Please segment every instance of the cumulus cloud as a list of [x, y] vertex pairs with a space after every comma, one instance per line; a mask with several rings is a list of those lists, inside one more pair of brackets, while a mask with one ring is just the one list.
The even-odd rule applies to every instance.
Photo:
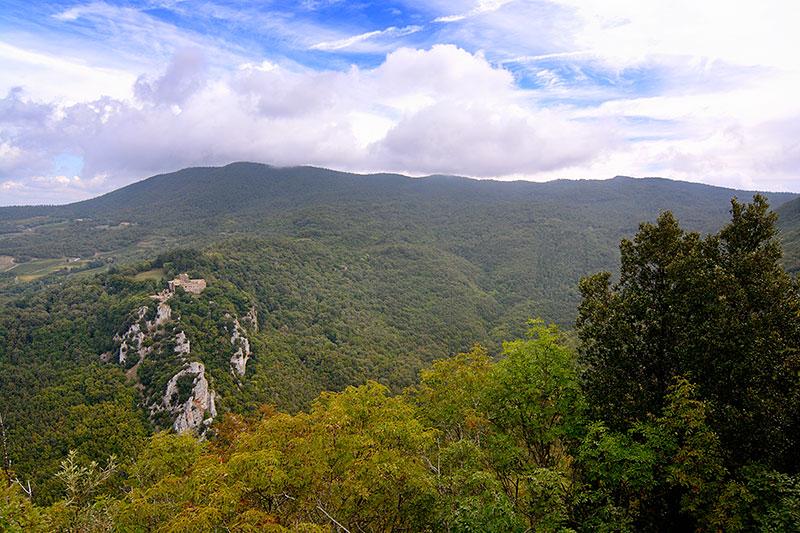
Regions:
[[242, 159], [266, 161], [278, 164], [315, 164], [358, 170], [396, 170], [414, 173], [459, 172], [485, 177], [513, 172], [535, 173], [593, 157], [610, 139], [583, 121], [573, 121], [557, 110], [540, 110], [515, 84], [511, 73], [452, 45], [438, 45], [426, 50], [401, 49], [388, 55], [384, 63], [372, 69], [351, 68], [347, 71], [294, 71], [278, 66], [269, 69], [243, 68], [218, 76], [203, 68], [204, 60], [194, 52], [178, 53], [160, 77], [138, 79], [133, 102], [107, 98], [61, 107], [28, 100], [19, 90], [0, 100], [0, 107], [15, 111], [0, 118], [1, 146], [15, 147], [17, 160], [7, 156], [4, 176], [47, 176], [41, 161], [49, 161], [58, 153], [80, 154], [86, 176], [108, 176], [108, 180], [55, 177], [27, 179], [33, 186], [67, 188], [91, 194], [164, 169], [201, 164], [220, 164]]
[[530, 175], [571, 166], [591, 159], [605, 147], [614, 143], [613, 135], [606, 130], [569, 121], [558, 113], [545, 110], [534, 112], [513, 105], [507, 106], [475, 102], [439, 102], [403, 119], [390, 130], [382, 141], [374, 145], [374, 156], [390, 167], [428, 173], [453, 173], [483, 176], [501, 176], [519, 173]]
[[164, 73], [156, 79], [152, 79], [144, 75], [139, 77], [134, 86], [134, 93], [138, 99], [158, 104], [168, 104], [177, 105], [183, 102], [196, 91], [202, 87], [205, 82], [207, 63], [205, 55], [201, 49], [195, 48], [188, 48], [177, 51]]

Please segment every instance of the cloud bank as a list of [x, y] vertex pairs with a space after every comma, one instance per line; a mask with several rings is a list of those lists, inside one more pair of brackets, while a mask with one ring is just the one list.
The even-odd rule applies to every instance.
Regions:
[[[20, 191], [11, 176], [40, 176], [47, 173], [52, 154], [80, 154], [84, 163], [80, 172], [90, 180], [53, 180], [54, 189], [60, 196], [72, 184], [76, 197], [126, 183], [133, 178], [190, 165], [214, 165], [242, 159], [265, 161], [280, 165], [310, 164], [365, 171], [379, 169], [419, 174], [456, 172], [480, 176], [497, 176], [519, 172], [532, 174], [590, 160], [615, 140], [613, 135], [593, 122], [572, 121], [567, 113], [538, 108], [515, 84], [510, 72], [491, 65], [483, 58], [451, 45], [437, 45], [427, 50], [401, 49], [389, 54], [381, 65], [372, 69], [296, 72], [277, 66], [267, 69], [249, 65], [220, 77], [207, 70], [200, 50], [181, 50], [158, 78], [139, 77], [134, 86], [135, 99], [128, 101], [108, 97], [61, 107], [28, 99], [23, 90], [14, 90], [0, 101], [0, 123], [4, 139], [0, 152], [6, 188]], [[30, 183], [38, 195], [43, 188]]]
[[[54, 11], [45, 18], [59, 37], [20, 32], [0, 48], [0, 158], [0, 205], [19, 203], [61, 203], [90, 197], [153, 174], [194, 165], [216, 165], [242, 159], [282, 165], [310, 164], [357, 171], [393, 171], [413, 174], [446, 173], [505, 179], [606, 178], [616, 175], [655, 175], [743, 188], [800, 191], [800, 66], [794, 57], [800, 38], [791, 28], [800, 25], [800, 13], [780, 1], [747, 2], [735, 7], [716, 0], [677, 3], [606, 1], [408, 1], [388, 7], [375, 4], [376, 25], [360, 28], [350, 23], [353, 9], [344, 2], [308, 3], [302, 12], [247, 12], [208, 2], [188, 11], [179, 3], [159, 6], [178, 17], [196, 17], [197, 27], [180, 27], [145, 10], [97, 2]], [[331, 9], [350, 9], [346, 24], [325, 24]], [[231, 35], [206, 29], [213, 26], [233, 29]], [[252, 44], [268, 40], [267, 52]]]

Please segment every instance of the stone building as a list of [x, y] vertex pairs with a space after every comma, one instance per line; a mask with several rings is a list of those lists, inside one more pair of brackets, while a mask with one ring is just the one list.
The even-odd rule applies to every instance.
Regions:
[[186, 273], [182, 273], [175, 279], [168, 282], [170, 291], [175, 291], [177, 287], [182, 287], [187, 292], [194, 294], [200, 294], [206, 287], [206, 282], [203, 278], [197, 279], [190, 279]]

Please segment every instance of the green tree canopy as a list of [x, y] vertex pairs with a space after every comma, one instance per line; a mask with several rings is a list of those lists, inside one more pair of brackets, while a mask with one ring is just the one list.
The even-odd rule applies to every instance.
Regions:
[[634, 239], [622, 241], [620, 281], [612, 284], [609, 272], [581, 279], [582, 300], [577, 326], [583, 344], [581, 355], [586, 366], [585, 385], [595, 415], [619, 430], [662, 410], [670, 384], [676, 375], [686, 375], [699, 387], [700, 395], [710, 402], [710, 420], [735, 466], [755, 460], [774, 467], [796, 471], [800, 465], [800, 429], [796, 404], [800, 388], [800, 292], [797, 281], [783, 270], [774, 216], [763, 197], [757, 195], [749, 205], [732, 200], [731, 221], [719, 233], [705, 237], [683, 231], [670, 212], [663, 213], [655, 224], [642, 224]]

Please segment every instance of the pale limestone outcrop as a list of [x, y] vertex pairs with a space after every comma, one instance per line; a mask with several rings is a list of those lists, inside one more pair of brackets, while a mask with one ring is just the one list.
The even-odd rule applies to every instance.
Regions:
[[184, 357], [190, 353], [190, 343], [187, 337], [183, 331], [179, 331], [175, 337], [175, 343], [174, 352], [180, 356]]
[[[166, 303], [174, 294], [172, 290], [166, 289], [150, 297], [158, 302], [155, 319], [148, 321], [143, 321], [149, 310], [149, 306], [141, 306], [137, 311], [135, 321], [123, 335], [117, 334], [113, 338], [119, 345], [117, 352], [117, 357], [120, 364], [125, 364], [131, 350], [136, 350], [140, 363], [152, 349], [144, 346], [146, 338], [152, 339], [155, 333], [171, 320], [172, 308]], [[105, 361], [109, 359], [104, 353], [100, 359]]]
[[[205, 373], [205, 366], [199, 362], [192, 362], [172, 377], [167, 385], [163, 399], [163, 407], [175, 416], [173, 428], [176, 432], [180, 433], [191, 430], [198, 432], [208, 426], [217, 414], [215, 403], [216, 394], [209, 386]], [[188, 375], [193, 377], [191, 395], [183, 402], [178, 404], [178, 382], [182, 377]]]
[[255, 305], [252, 305], [247, 314], [242, 317], [242, 321], [250, 327], [254, 332], [258, 332], [258, 320], [257, 313]]
[[170, 320], [171, 316], [171, 308], [165, 301], [161, 301], [158, 305], [155, 319], [152, 321], [148, 321], [147, 324], [148, 330], [153, 331], [157, 329], [163, 325]]
[[234, 347], [235, 351], [230, 360], [231, 367], [234, 373], [241, 377], [245, 375], [247, 362], [251, 355], [250, 343], [248, 338], [243, 335], [247, 332], [242, 327], [238, 319], [234, 318], [232, 335], [230, 341]]
[[118, 360], [120, 364], [125, 364], [129, 353], [131, 349], [136, 350], [141, 359], [147, 350], [144, 346], [145, 335], [141, 328], [141, 323], [145, 316], [148, 310], [148, 306], [143, 306], [138, 309], [135, 321], [123, 335], [115, 335], [114, 340], [120, 344], [118, 350]]
[[145, 339], [152, 339], [154, 334], [165, 324], [171, 319], [171, 307], [164, 301], [160, 301], [156, 310], [156, 315], [154, 319], [149, 321], [144, 321], [144, 329], [142, 323], [146, 315], [149, 310], [149, 306], [143, 306], [138, 309], [135, 321], [123, 335], [115, 335], [114, 340], [119, 343], [118, 354], [118, 363], [125, 364], [131, 351], [136, 351], [140, 362], [147, 354], [151, 352], [151, 348], [145, 345]]

